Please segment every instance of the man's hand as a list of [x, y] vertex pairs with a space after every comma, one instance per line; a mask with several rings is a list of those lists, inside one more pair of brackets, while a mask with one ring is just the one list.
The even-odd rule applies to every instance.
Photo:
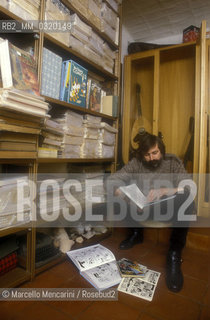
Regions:
[[160, 199], [161, 198], [164, 196], [169, 196], [173, 195], [177, 192], [177, 188], [162, 188], [158, 189], [151, 189], [147, 197], [148, 202], [149, 202]]
[[125, 196], [123, 192], [119, 189], [119, 188], [115, 190], [115, 196], [120, 196], [118, 197], [124, 198]]

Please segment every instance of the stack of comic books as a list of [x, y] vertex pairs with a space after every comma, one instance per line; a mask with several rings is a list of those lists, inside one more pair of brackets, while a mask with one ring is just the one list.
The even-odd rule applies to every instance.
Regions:
[[154, 294], [160, 275], [160, 273], [149, 269], [145, 266], [138, 263], [125, 258], [123, 258], [117, 262], [122, 278], [122, 280], [118, 287], [118, 291], [132, 295], [149, 301], [152, 301]]
[[113, 253], [107, 248], [99, 244], [90, 246], [80, 249], [68, 251], [67, 255], [78, 269], [81, 275], [99, 291], [107, 289], [113, 286], [119, 285], [117, 289], [119, 291], [125, 293], [150, 301], [152, 300], [160, 275], [160, 273], [149, 269], [145, 266], [124, 258], [118, 261], [116, 259]]

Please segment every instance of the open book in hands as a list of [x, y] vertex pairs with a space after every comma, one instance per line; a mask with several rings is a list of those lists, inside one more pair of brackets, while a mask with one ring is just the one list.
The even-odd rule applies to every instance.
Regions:
[[142, 209], [147, 206], [154, 204], [159, 203], [163, 201], [166, 201], [175, 197], [175, 195], [173, 195], [162, 198], [149, 202], [147, 198], [141, 191], [136, 184], [130, 184], [132, 185], [118, 187], [120, 188], [118, 189], [121, 191], [131, 200], [141, 209]]
[[69, 251], [67, 253], [68, 256], [76, 266], [79, 270], [81, 275], [88, 281], [98, 290], [104, 290], [115, 285], [119, 284], [121, 280], [121, 276], [119, 272], [115, 257], [111, 251], [105, 247], [99, 244], [91, 246], [89, 246], [81, 249]]

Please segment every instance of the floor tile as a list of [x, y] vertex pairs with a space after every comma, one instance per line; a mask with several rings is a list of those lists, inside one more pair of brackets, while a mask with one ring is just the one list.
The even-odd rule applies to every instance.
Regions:
[[26, 283], [20, 287], [25, 288], [59, 288], [65, 281], [65, 277], [67, 277], [68, 279], [68, 274], [64, 276], [64, 274], [63, 273], [54, 275], [56, 274], [50, 269], [49, 269], [37, 275], [31, 282]]
[[[210, 304], [210, 284], [208, 286], [204, 295], [203, 301], [202, 301], [204, 305], [209, 306]], [[209, 283], [210, 283], [210, 278], [209, 279]]]
[[182, 267], [183, 274], [187, 275], [205, 282], [208, 282], [209, 275], [209, 271], [210, 265], [204, 261], [200, 261], [197, 259], [196, 258], [193, 262], [191, 257], [190, 259], [187, 258], [183, 258], [183, 262]]
[[145, 312], [153, 316], [161, 317], [159, 319], [170, 320], [197, 320], [200, 310], [199, 304], [187, 298], [184, 298], [174, 293], [168, 292], [164, 290], [158, 286], [155, 293], [152, 303], [146, 308]]
[[36, 319], [43, 320], [49, 319], [58, 320], [69, 320], [73, 319], [68, 315], [64, 313], [59, 311], [53, 307], [50, 306], [44, 302], [36, 302], [31, 305], [26, 306], [20, 315], [16, 316], [15, 320], [21, 320], [25, 318], [26, 315], [30, 320], [38, 320]]
[[12, 301], [8, 302], [0, 302], [0, 319], [11, 320], [15, 320], [18, 315], [21, 315], [26, 305], [31, 306], [35, 303], [34, 302], [26, 301], [20, 302], [15, 301]]
[[189, 298], [199, 303], [202, 303], [206, 290], [207, 286], [205, 282], [191, 277], [186, 275], [184, 275], [184, 283], [183, 288], [178, 294], [178, 295]]
[[155, 316], [155, 317], [152, 316], [148, 314], [143, 312], [140, 316], [139, 319], [140, 320], [164, 320], [160, 318]]
[[73, 317], [77, 317], [78, 316], [88, 308], [93, 302], [91, 301], [47, 301], [46, 304], [50, 305], [50, 306], [55, 308], [56, 310], [60, 311], [65, 314]]
[[[128, 250], [118, 250], [119, 242], [124, 239], [126, 235], [125, 230], [119, 228], [111, 237], [104, 239], [101, 243], [113, 252], [117, 260], [123, 257], [136, 261], [146, 265], [151, 269], [162, 272], [153, 298], [151, 302], [126, 294], [119, 292], [117, 301], [93, 301], [89, 300], [81, 301], [32, 301], [10, 302], [0, 302], [0, 319], [11, 320], [17, 320], [25, 318], [44, 320], [48, 319], [59, 320], [108, 320], [106, 319], [119, 320], [130, 319], [137, 320], [210, 320], [210, 255], [200, 251], [187, 248], [183, 250], [183, 259], [182, 268], [184, 275], [184, 288], [178, 293], [173, 293], [168, 290], [165, 281], [165, 263], [168, 246], [166, 243], [159, 243], [146, 239], [143, 244], [139, 244]], [[81, 275], [69, 258], [63, 262], [37, 275], [33, 281], [26, 283], [20, 287], [24, 288], [92, 288], [92, 285], [85, 279]]]
[[127, 306], [116, 301], [110, 302], [105, 302], [101, 301], [103, 302], [95, 302], [84, 312], [76, 319], [79, 320], [85, 320], [89, 319], [94, 320], [105, 320], [109, 319], [116, 320], [125, 320], [130, 319], [135, 320], [139, 319], [139, 313], [138, 311]]
[[131, 295], [129, 295], [125, 293], [119, 292], [118, 295], [118, 300], [119, 302], [128, 306], [131, 308], [138, 310], [140, 312], [141, 312], [146, 309], [150, 302], [147, 301]]
[[65, 259], [67, 260], [62, 263], [57, 265], [50, 269], [52, 273], [59, 277], [62, 275], [62, 278], [65, 274], [66, 279], [70, 279], [75, 276], [75, 267], [69, 258], [68, 257]]
[[210, 306], [206, 306], [202, 308], [199, 320], [210, 320]]

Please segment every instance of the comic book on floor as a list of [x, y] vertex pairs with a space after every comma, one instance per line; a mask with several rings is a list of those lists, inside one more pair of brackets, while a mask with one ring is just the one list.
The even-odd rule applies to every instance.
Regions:
[[130, 259], [123, 258], [119, 260], [118, 259], [117, 263], [122, 277], [145, 277], [146, 271], [147, 271], [147, 267], [138, 263], [139, 262], [128, 260]]
[[160, 275], [160, 273], [149, 269], [148, 268], [143, 279], [139, 277], [124, 277], [118, 287], [118, 291], [125, 293], [144, 299], [148, 301], [152, 301], [154, 294]]
[[104, 290], [115, 285], [119, 284], [121, 280], [121, 276], [117, 265], [115, 257], [111, 251], [105, 247], [99, 244], [90, 246], [80, 249], [68, 251], [67, 254], [68, 256], [79, 270], [81, 275], [88, 281], [98, 290]]

